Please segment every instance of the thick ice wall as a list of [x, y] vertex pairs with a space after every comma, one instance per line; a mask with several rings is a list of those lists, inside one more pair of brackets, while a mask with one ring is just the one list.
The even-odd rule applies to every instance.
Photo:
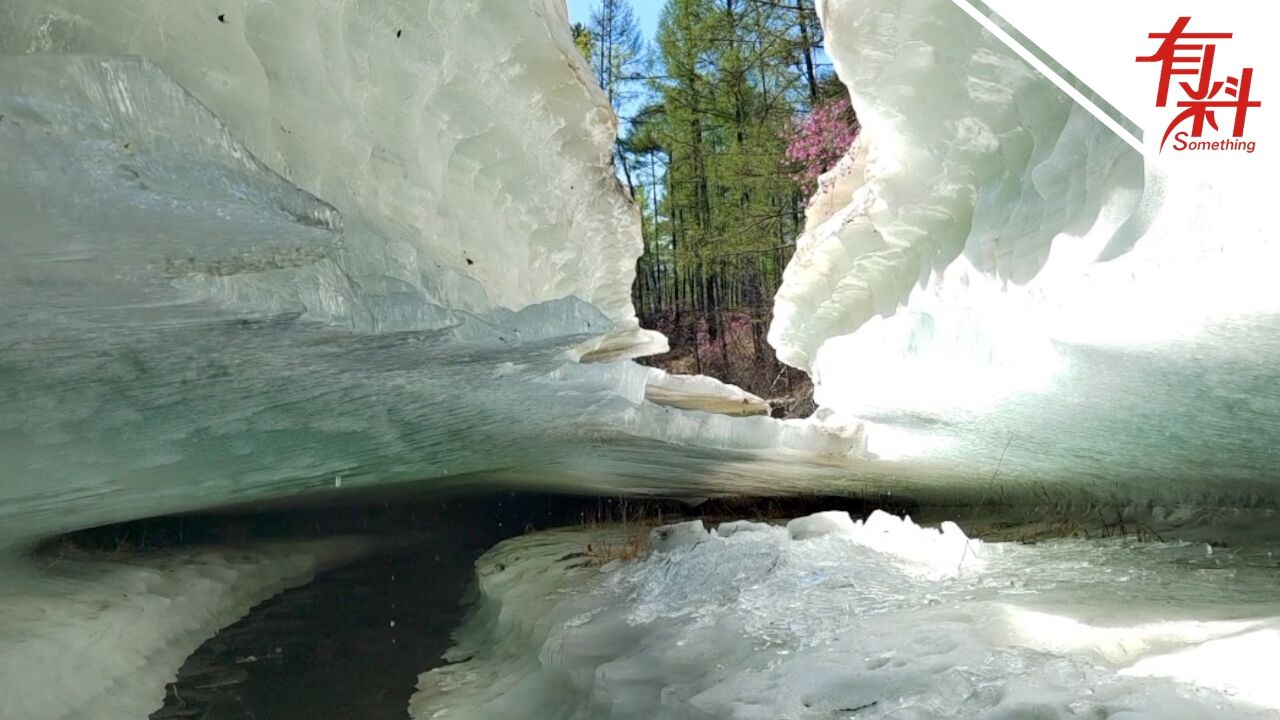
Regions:
[[830, 0], [818, 4], [830, 53], [864, 126], [852, 152], [824, 180], [808, 211], [807, 227], [777, 297], [770, 339], [783, 361], [811, 371], [824, 414], [865, 421], [868, 450], [883, 461], [933, 476], [937, 483], [985, 499], [1088, 497], [1095, 499], [1250, 503], [1275, 497], [1270, 446], [1280, 427], [1274, 358], [1280, 348], [1280, 299], [1270, 275], [1280, 257], [1267, 224], [1265, 185], [1274, 172], [1260, 161], [1246, 174], [1150, 164], [947, 0], [888, 3]]
[[[233, 276], [285, 275], [326, 265], [330, 275], [341, 245], [340, 213], [264, 167], [212, 116], [158, 70], [141, 60], [37, 55], [0, 59], [0, 143], [7, 169], [0, 177], [0, 210], [5, 218], [3, 263], [0, 267], [0, 299], [9, 312], [0, 334], [4, 347], [69, 334], [118, 333], [163, 322], [206, 321], [221, 311], [207, 303], [200, 284], [212, 287]], [[290, 302], [283, 282], [272, 299], [263, 298], [257, 311], [265, 315], [307, 309], [296, 299]], [[351, 304], [336, 292], [327, 305]]]
[[[1013, 283], [1026, 283], [1045, 265], [1052, 239], [1061, 232], [1087, 230], [1105, 204], [1111, 216], [1126, 217], [1137, 209], [1144, 182], [1141, 156], [1072, 104], [1070, 99], [947, 0], [914, 0], [889, 6], [860, 0], [830, 0], [819, 5], [831, 55], [850, 92], [863, 129], [855, 158], [838, 172], [852, 179], [827, 178], [777, 297], [770, 337], [782, 360], [802, 369], [810, 369], [823, 341], [854, 331], [873, 316], [890, 314], [909, 297], [913, 289], [963, 255], [979, 271]], [[1122, 230], [1118, 243], [1140, 230], [1140, 216]]]
[[394, 253], [361, 251], [351, 270], [371, 283], [396, 284], [423, 290], [439, 305], [471, 313], [502, 306], [512, 310], [572, 295], [599, 307], [612, 322], [634, 327], [629, 291], [641, 245], [637, 212], [613, 176], [611, 156], [617, 122], [571, 41], [562, 0], [520, 0], [516, 2], [396, 1], [375, 2], [290, 0], [176, 3], [154, 0], [103, 3], [81, 0], [16, 0], [0, 6], [0, 53], [93, 53], [144, 56], [212, 110], [257, 158], [298, 186], [336, 206], [345, 216], [354, 242], [365, 230], [389, 239]]

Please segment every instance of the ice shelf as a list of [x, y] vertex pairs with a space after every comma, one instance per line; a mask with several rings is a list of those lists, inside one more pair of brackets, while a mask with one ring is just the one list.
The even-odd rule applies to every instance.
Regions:
[[1267, 671], [1253, 667], [1280, 648], [1272, 560], [1262, 548], [1238, 548], [1226, 556], [1207, 554], [1202, 544], [1105, 540], [1057, 540], [1036, 545], [971, 541], [952, 524], [933, 529], [878, 512], [859, 522], [842, 513], [822, 513], [781, 525], [735, 522], [704, 530], [701, 523], [658, 528], [648, 554], [603, 562], [609, 547], [634, 547], [622, 528], [539, 533], [499, 544], [477, 563], [479, 598], [444, 666], [423, 674], [410, 708], [413, 718], [447, 720], [502, 717], [515, 720], [615, 718], [761, 720], [780, 718], [1122, 718], [1274, 718], [1280, 702]]

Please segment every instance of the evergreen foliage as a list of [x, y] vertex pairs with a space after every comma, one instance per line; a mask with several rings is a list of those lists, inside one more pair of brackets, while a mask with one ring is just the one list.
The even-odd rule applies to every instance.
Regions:
[[689, 365], [672, 369], [712, 374], [768, 397], [786, 393], [793, 376], [778, 366], [764, 340], [771, 301], [803, 225], [803, 210], [818, 164], [838, 161], [829, 150], [852, 139], [857, 123], [847, 102], [832, 101], [832, 75], [821, 60], [821, 31], [810, 0], [666, 0], [651, 47], [644, 47], [629, 0], [598, 0], [589, 26], [574, 32], [594, 72], [625, 124], [617, 155], [618, 170], [642, 211], [645, 252], [639, 263], [633, 298], [644, 325], [664, 331], [672, 341], [673, 356]]

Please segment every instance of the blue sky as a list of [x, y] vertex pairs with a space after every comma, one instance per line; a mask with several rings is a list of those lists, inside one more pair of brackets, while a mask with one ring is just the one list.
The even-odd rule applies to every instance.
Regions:
[[[643, 36], [647, 42], [652, 42], [655, 36], [658, 23], [662, 10], [666, 4], [666, 0], [630, 0], [640, 25]], [[571, 23], [576, 22], [589, 23], [592, 9], [597, 5], [598, 0], [567, 0], [568, 9]], [[819, 48], [817, 60], [825, 66], [829, 61], [823, 51]]]
[[[646, 41], [653, 41], [660, 14], [665, 4], [665, 0], [632, 0], [632, 5]], [[597, 0], [568, 0], [569, 15], [571, 22], [581, 22], [585, 24], [589, 22], [592, 9], [597, 4]]]

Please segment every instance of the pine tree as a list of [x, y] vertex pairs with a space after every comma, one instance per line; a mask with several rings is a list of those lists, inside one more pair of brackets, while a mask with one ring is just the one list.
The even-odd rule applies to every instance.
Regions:
[[571, 28], [572, 37], [575, 45], [584, 58], [590, 61], [593, 55], [593, 36], [589, 28], [582, 23], [578, 22], [573, 24]]
[[[599, 85], [603, 88], [614, 111], [621, 115], [625, 106], [636, 97], [636, 84], [642, 79], [644, 71], [644, 43], [629, 0], [601, 0], [593, 12], [589, 29], [592, 45], [589, 59]], [[634, 200], [636, 194], [628, 158], [619, 145], [615, 152], [615, 160], [625, 179], [629, 192]]]
[[695, 372], [711, 372], [767, 396], [780, 379], [788, 389], [794, 377], [778, 364], [763, 340], [772, 297], [803, 223], [807, 175], [821, 158], [803, 168], [787, 155], [789, 141], [814, 107], [828, 101], [829, 74], [821, 69], [821, 34], [810, 0], [666, 0], [652, 49], [646, 54], [628, 0], [599, 0], [589, 25], [574, 34], [616, 111], [626, 120], [617, 148], [617, 165], [642, 213], [644, 253], [638, 264], [634, 301], [645, 325], [666, 331], [677, 351], [689, 354]]
[[599, 84], [604, 89], [611, 104], [617, 110], [634, 98], [635, 85], [644, 75], [644, 44], [634, 12], [628, 0], [599, 0], [599, 5], [593, 10], [589, 30], [592, 40], [592, 51], [591, 64]]

